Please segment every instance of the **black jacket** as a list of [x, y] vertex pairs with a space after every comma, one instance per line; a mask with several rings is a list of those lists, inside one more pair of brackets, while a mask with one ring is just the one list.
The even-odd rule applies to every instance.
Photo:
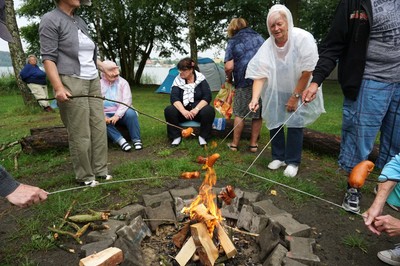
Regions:
[[338, 6], [330, 29], [325, 39], [319, 48], [319, 60], [313, 74], [312, 82], [316, 82], [319, 86], [333, 70], [338, 62], [338, 80], [341, 86], [344, 96], [352, 100], [356, 100], [360, 87], [365, 67], [366, 58], [370, 32], [370, 26], [372, 23], [372, 9], [370, 0], [341, 0]]

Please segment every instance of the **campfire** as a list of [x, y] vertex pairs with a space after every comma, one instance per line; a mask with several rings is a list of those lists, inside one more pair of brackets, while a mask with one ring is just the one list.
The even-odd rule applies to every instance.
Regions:
[[[183, 208], [182, 212], [189, 215], [189, 222], [185, 224], [183, 228], [173, 237], [173, 242], [180, 250], [175, 259], [181, 266], [186, 265], [190, 259], [195, 260], [199, 260], [204, 265], [213, 265], [220, 255], [225, 255], [228, 259], [234, 257], [237, 253], [237, 251], [221, 224], [222, 220], [221, 212], [216, 203], [216, 196], [211, 189], [216, 183], [217, 178], [215, 170], [213, 166], [215, 162], [219, 157], [219, 154], [214, 154], [207, 158], [199, 157], [197, 161], [203, 164], [203, 167], [206, 171], [205, 177], [199, 189], [199, 194], [192, 202], [189, 207]], [[229, 186], [218, 196], [228, 204], [235, 195], [232, 188]], [[199, 177], [198, 174], [193, 176]]]

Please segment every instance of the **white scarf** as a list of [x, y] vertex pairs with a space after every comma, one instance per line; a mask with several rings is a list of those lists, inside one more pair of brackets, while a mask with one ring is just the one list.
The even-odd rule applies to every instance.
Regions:
[[181, 78], [179, 74], [174, 81], [172, 86], [176, 86], [183, 90], [183, 105], [186, 106], [190, 103], [189, 102], [193, 103], [194, 101], [194, 91], [195, 87], [199, 84], [204, 80], [205, 80], [205, 76], [201, 73], [197, 71], [195, 71], [195, 75], [196, 79], [194, 83], [186, 83], [186, 80]]

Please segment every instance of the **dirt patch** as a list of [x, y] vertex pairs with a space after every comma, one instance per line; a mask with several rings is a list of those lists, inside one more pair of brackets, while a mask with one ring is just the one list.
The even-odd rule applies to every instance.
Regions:
[[[385, 265], [376, 256], [378, 251], [393, 248], [395, 239], [391, 239], [385, 235], [378, 237], [369, 232], [365, 227], [361, 216], [348, 214], [333, 204], [341, 204], [345, 189], [338, 184], [344, 183], [339, 181], [342, 177], [338, 175], [337, 180], [327, 180], [318, 182], [317, 185], [323, 193], [321, 197], [333, 203], [310, 197], [300, 204], [295, 204], [290, 200], [292, 191], [276, 185], [272, 188], [278, 192], [276, 196], [271, 195], [268, 191], [262, 194], [262, 199], [270, 199], [279, 208], [291, 213], [296, 220], [310, 226], [317, 244], [315, 254], [321, 259], [321, 265]], [[33, 210], [27, 209], [19, 209], [10, 205], [4, 200], [0, 200], [0, 243], [7, 243], [11, 236], [18, 233], [18, 225], [16, 221], [22, 218], [28, 218], [34, 214]], [[46, 252], [36, 252], [31, 254], [30, 259], [41, 265], [53, 265], [61, 263], [64, 265], [79, 265], [79, 252], [72, 254], [60, 249], [53, 249]], [[336, 169], [336, 164], [328, 165], [316, 163], [317, 158], [312, 153], [304, 152], [301, 166], [298, 177], [314, 182], [313, 175], [324, 173], [327, 168]], [[146, 148], [140, 151], [125, 153], [117, 149], [110, 149], [109, 154], [110, 168], [127, 160], [134, 160], [148, 157], [155, 152], [152, 148]], [[161, 188], [155, 188], [139, 187], [141, 193], [159, 193], [174, 188], [182, 188], [190, 186], [197, 188], [202, 180], [173, 180]], [[344, 240], [350, 236], [356, 236], [364, 239], [367, 246], [365, 250], [344, 244]], [[0, 255], [0, 262], [15, 249], [19, 247], [15, 240], [7, 246], [3, 244]], [[372, 190], [363, 191], [362, 210], [366, 210], [371, 203], [374, 197]], [[144, 246], [147, 256], [163, 257], [167, 258], [174, 254], [162, 254], [149, 250]], [[240, 261], [241, 264], [232, 263], [228, 265], [255, 265], [250, 262]], [[79, 251], [79, 247], [72, 240], [67, 244]], [[397, 214], [389, 208], [385, 206], [385, 212], [396, 216]], [[250, 188], [257, 192], [258, 188], [250, 185]], [[227, 185], [222, 182], [217, 185], [221, 187]], [[252, 243], [255, 239], [248, 239], [248, 244]], [[118, 200], [118, 197], [111, 197], [110, 200]], [[35, 180], [29, 180], [32, 185]], [[71, 169], [67, 167], [61, 171]], [[150, 265], [160, 265], [159, 263]], [[85, 238], [81, 239], [85, 242]]]

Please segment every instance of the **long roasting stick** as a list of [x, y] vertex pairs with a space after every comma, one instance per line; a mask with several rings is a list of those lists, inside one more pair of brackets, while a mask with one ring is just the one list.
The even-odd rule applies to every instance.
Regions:
[[282, 129], [292, 117], [304, 104], [306, 102], [302, 102], [298, 107], [288, 118], [279, 128], [277, 132], [275, 134], [269, 141], [261, 151], [256, 157], [244, 173], [243, 176], [245, 176], [248, 172], [249, 170], [254, 164], [264, 151], [269, 145], [276, 136]]
[[[116, 100], [112, 100], [102, 96], [94, 95], [76, 95], [67, 97], [72, 99], [75, 98], [81, 98], [85, 97], [90, 98], [96, 98], [109, 101], [112, 102], [118, 103], [123, 105], [143, 115], [156, 120], [160, 122], [179, 129], [181, 130], [185, 130], [182, 127], [175, 125], [163, 120], [156, 117], [142, 112], [137, 109], [122, 102]], [[54, 100], [57, 98], [42, 98], [35, 100], [38, 102], [44, 100], [51, 101], [49, 100]], [[194, 133], [191, 133], [191, 135], [196, 136]]]

